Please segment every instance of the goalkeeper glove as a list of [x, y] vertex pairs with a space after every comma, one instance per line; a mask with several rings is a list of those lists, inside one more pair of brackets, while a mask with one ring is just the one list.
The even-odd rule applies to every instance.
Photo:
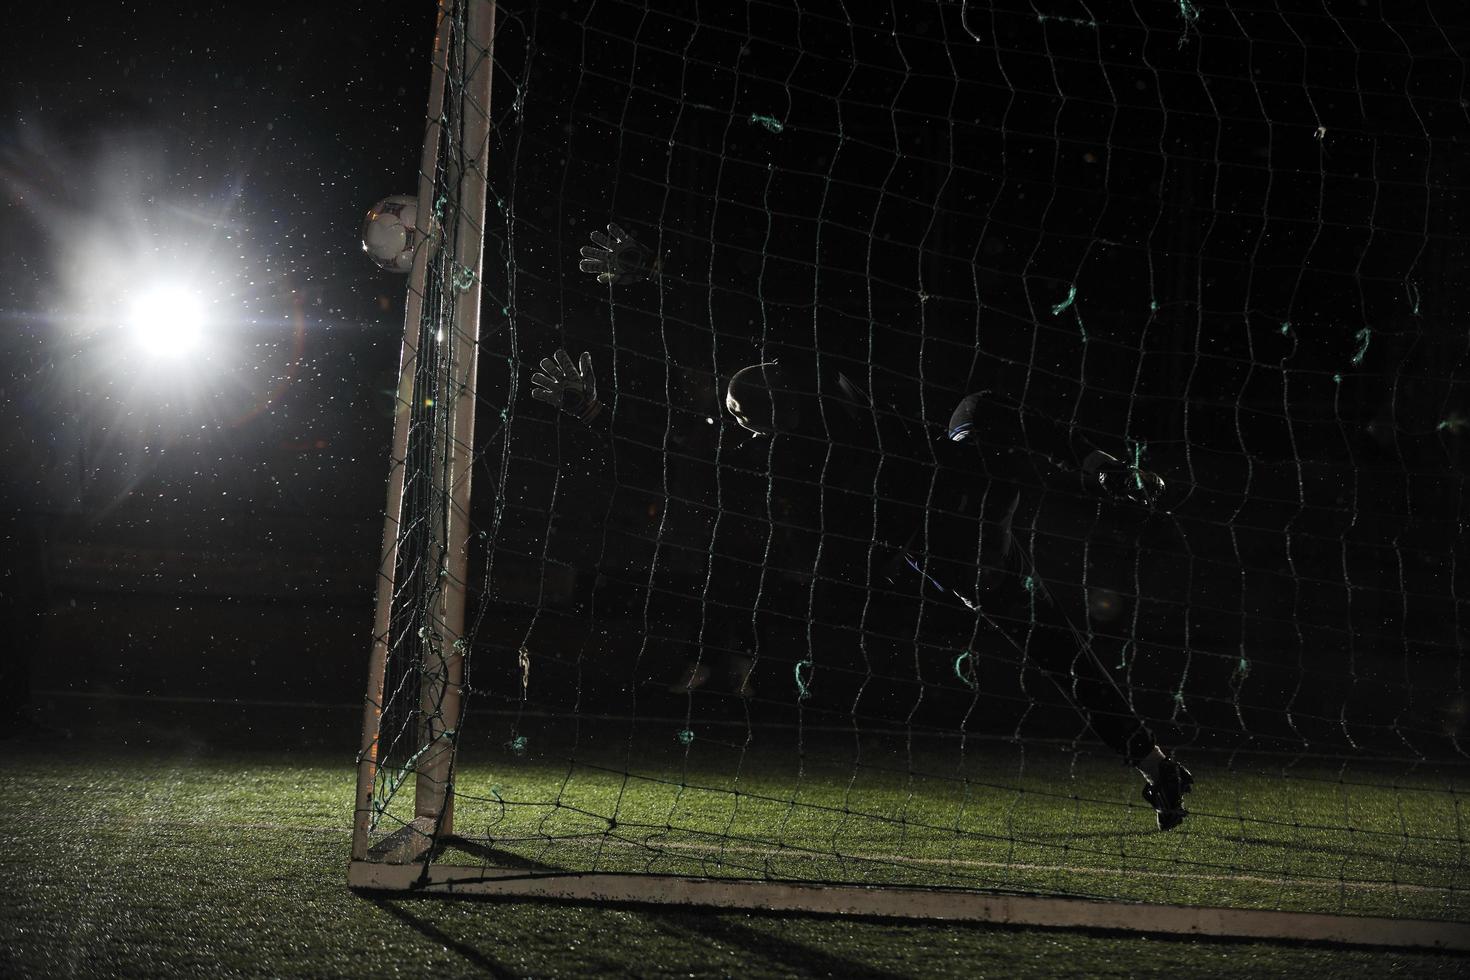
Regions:
[[608, 223], [606, 235], [597, 231], [591, 232], [592, 246], [585, 246], [580, 250], [583, 257], [579, 264], [580, 271], [596, 274], [598, 282], [610, 285], [635, 283], [647, 279], [657, 279], [660, 274], [660, 262], [646, 251], [634, 237], [615, 224]]
[[1094, 450], [1082, 461], [1082, 471], [1087, 482], [1094, 481], [1109, 496], [1128, 500], [1151, 508], [1159, 501], [1166, 487], [1165, 481], [1155, 473], [1127, 464], [1100, 450]]
[[597, 400], [595, 376], [590, 352], [583, 352], [579, 364], [574, 364], [569, 354], [562, 348], [554, 351], [554, 358], [543, 358], [540, 362], [541, 371], [532, 375], [532, 397], [549, 404], [575, 417], [585, 423], [591, 423], [602, 410], [602, 404]]

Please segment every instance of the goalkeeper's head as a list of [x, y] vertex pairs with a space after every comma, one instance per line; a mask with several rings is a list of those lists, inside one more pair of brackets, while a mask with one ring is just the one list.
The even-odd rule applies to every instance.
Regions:
[[798, 432], [803, 419], [803, 405], [813, 397], [809, 387], [791, 370], [775, 362], [766, 362], [747, 367], [736, 373], [730, 380], [725, 401], [725, 408], [739, 425], [757, 435]]
[[757, 435], [787, 434], [854, 445], [867, 445], [873, 442], [874, 415], [871, 399], [839, 370], [833, 368], [827, 374], [827, 384], [820, 383], [818, 373], [811, 365], [764, 362], [741, 369], [730, 379], [724, 407], [741, 427]]

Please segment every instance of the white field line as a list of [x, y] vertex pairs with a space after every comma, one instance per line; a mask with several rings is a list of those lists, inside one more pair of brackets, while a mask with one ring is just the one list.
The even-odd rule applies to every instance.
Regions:
[[[170, 828], [206, 828], [216, 830], [261, 830], [266, 831], [341, 836], [351, 836], [352, 827], [325, 827], [279, 824], [264, 822], [227, 822], [206, 820], [169, 819], [142, 817], [125, 817], [121, 819], [109, 816], [98, 816], [88, 820], [79, 820], [74, 826], [94, 829], [100, 827], [119, 832], [133, 832], [151, 827]], [[34, 823], [29, 817], [0, 816], [0, 827]]]

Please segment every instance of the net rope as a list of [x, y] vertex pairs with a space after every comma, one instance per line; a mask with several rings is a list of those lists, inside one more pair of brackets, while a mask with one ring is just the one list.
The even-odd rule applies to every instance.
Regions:
[[[412, 821], [411, 777], [439, 734], [456, 745], [454, 835], [433, 834], [443, 859], [540, 870], [619, 871], [1021, 890], [1214, 905], [1461, 918], [1467, 917], [1466, 465], [1465, 196], [1469, 35], [1444, 5], [1115, 2], [698, 5], [667, 10], [603, 0], [571, 10], [498, 3], [470, 545], [463, 713], [435, 719], [424, 655], [444, 581], [432, 546], [451, 531], [434, 448], [456, 290], [464, 287], [446, 202], [417, 335], [411, 419], [374, 805], [378, 835]], [[1133, 725], [1196, 777], [1181, 826], [1161, 832], [1141, 788]], [[769, 412], [798, 419], [771, 437], [737, 425], [736, 373], [774, 361]], [[453, 173], [466, 49], [451, 43], [437, 188]], [[531, 395], [557, 349], [594, 373], [559, 406]]]

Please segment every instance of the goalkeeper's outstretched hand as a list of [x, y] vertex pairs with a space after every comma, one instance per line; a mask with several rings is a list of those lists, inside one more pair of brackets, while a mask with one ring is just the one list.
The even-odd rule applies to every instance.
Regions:
[[602, 407], [596, 396], [596, 385], [591, 353], [586, 351], [581, 355], [580, 364], [575, 364], [565, 349], [557, 349], [552, 357], [544, 358], [540, 361], [541, 371], [532, 375], [532, 397], [549, 404], [577, 418], [584, 423], [590, 423], [600, 412]]
[[1165, 481], [1158, 474], [1127, 464], [1100, 450], [1095, 450], [1083, 461], [1083, 471], [1106, 493], [1116, 499], [1122, 499], [1151, 508], [1161, 501], [1166, 489]]
[[582, 272], [595, 274], [598, 282], [609, 285], [628, 284], [658, 277], [660, 264], [628, 233], [615, 224], [609, 222], [606, 235], [596, 230], [591, 233], [593, 245], [582, 247], [579, 267]]

